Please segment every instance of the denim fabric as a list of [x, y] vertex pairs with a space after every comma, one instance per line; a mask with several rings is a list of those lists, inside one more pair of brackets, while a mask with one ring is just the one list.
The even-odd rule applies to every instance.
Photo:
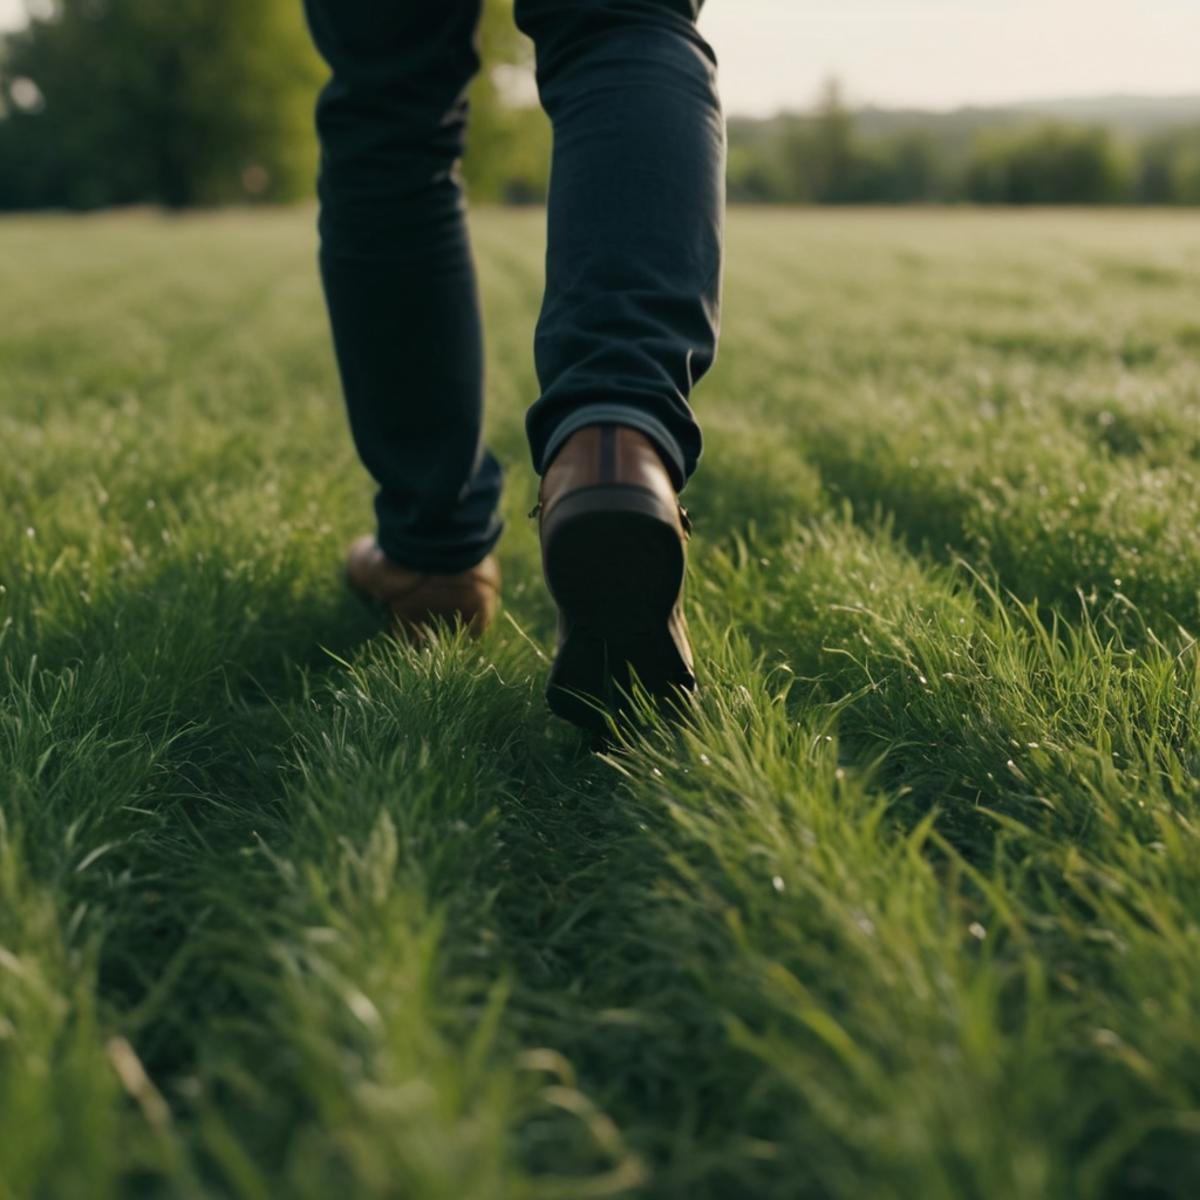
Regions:
[[[463, 195], [457, 171], [467, 127], [466, 89], [480, 65], [474, 44], [481, 0], [305, 0], [311, 30], [333, 74], [319, 101], [321, 270], [353, 437], [364, 463], [379, 485], [376, 503], [380, 545], [395, 562], [422, 569], [456, 572], [484, 558], [499, 537], [500, 465], [481, 441], [484, 389], [482, 331]], [[545, 295], [534, 346], [541, 395], [527, 413], [527, 429], [535, 469], [542, 472], [566, 436], [587, 424], [613, 420], [641, 429], [654, 439], [681, 488], [701, 457], [701, 434], [688, 402], [693, 387], [713, 362], [718, 332], [724, 201], [724, 124], [715, 87], [715, 60], [695, 24], [702, 0], [516, 0], [516, 23], [535, 41], [540, 97], [554, 127]]]

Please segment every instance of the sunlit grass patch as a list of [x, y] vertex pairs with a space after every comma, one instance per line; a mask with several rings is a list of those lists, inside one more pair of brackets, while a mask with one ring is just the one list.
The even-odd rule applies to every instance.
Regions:
[[503, 619], [479, 644], [445, 632], [422, 650], [397, 645], [342, 588], [342, 548], [368, 525], [369, 493], [345, 432], [313, 261], [312, 213], [20, 220], [0, 225], [7, 284], [0, 301], [0, 501], [0, 1110], [0, 1196], [755, 1197], [1189, 1197], [1200, 1174], [1200, 733], [1196, 336], [1187, 305], [1200, 280], [1200, 223], [1188, 214], [744, 213], [731, 214], [725, 346], [697, 401], [708, 435], [702, 471], [683, 496], [696, 524], [688, 595], [702, 686], [679, 720], [619, 728], [601, 752], [547, 715], [541, 693], [555, 628], [529, 512], [536, 486], [522, 435], [543, 252], [540, 212], [480, 212], [476, 229], [489, 338], [489, 438], [508, 465]]

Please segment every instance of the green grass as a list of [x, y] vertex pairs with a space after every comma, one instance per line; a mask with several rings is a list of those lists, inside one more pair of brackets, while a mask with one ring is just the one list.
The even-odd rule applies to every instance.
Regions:
[[345, 433], [315, 276], [312, 213], [10, 220], [0, 226], [0, 503], [0, 1198], [133, 1197], [701, 1197], [942, 1198], [1189, 1197], [1200, 1174], [1200, 475], [1200, 218], [1185, 214], [733, 213], [721, 364], [698, 397], [709, 449], [686, 498], [697, 524], [689, 598], [704, 682], [693, 725], [641, 733], [599, 756], [544, 711], [541, 689], [554, 628], [528, 512], [536, 487], [522, 433], [543, 246], [539, 214], [480, 212], [476, 224], [490, 339], [490, 438], [508, 465], [505, 617], [480, 645], [449, 639], [418, 653], [382, 637], [337, 581], [344, 544], [366, 527], [369, 491]]

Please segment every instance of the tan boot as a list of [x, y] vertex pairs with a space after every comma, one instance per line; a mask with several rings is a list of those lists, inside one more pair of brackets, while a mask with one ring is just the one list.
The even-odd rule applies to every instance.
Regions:
[[546, 582], [559, 608], [558, 651], [550, 673], [547, 697], [551, 710], [580, 727], [603, 730], [603, 710], [622, 710], [634, 676], [651, 696], [666, 697], [695, 689], [693, 655], [682, 605], [689, 524], [669, 474], [653, 442], [639, 431], [616, 424], [585, 427], [568, 438], [544, 475], [539, 495], [539, 526]]
[[345, 570], [348, 586], [367, 601], [389, 609], [396, 632], [413, 641], [421, 641], [435, 619], [464, 623], [473, 635], [479, 636], [491, 623], [499, 606], [500, 572], [497, 560], [490, 555], [476, 566], [464, 572], [447, 574], [410, 569], [393, 562], [386, 556], [373, 537], [365, 535], [350, 547]]

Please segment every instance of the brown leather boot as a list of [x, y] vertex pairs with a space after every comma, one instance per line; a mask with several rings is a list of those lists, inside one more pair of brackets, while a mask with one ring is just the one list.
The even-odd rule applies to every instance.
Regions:
[[665, 465], [652, 441], [639, 431], [612, 423], [583, 428], [568, 438], [542, 478], [538, 512], [545, 579], [559, 609], [558, 651], [550, 673], [547, 696], [551, 710], [582, 728], [604, 730], [604, 710], [624, 710], [634, 675], [651, 697], [666, 697], [695, 689], [693, 656], [682, 605], [689, 524]]
[[420, 571], [404, 567], [389, 560], [372, 536], [365, 536], [351, 545], [345, 571], [348, 585], [366, 601], [388, 608], [396, 632], [415, 642], [424, 639], [435, 619], [464, 623], [473, 635], [478, 636], [492, 623], [498, 606], [500, 572], [497, 560], [490, 555], [476, 566], [464, 572], [449, 574]]

